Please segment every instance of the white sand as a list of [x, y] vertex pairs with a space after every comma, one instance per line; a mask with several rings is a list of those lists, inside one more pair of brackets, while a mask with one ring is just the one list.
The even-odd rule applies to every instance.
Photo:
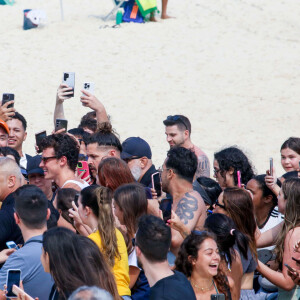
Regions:
[[[300, 84], [300, 2], [293, 0], [270, 1], [264, 0], [209, 0], [195, 0], [189, 1], [169, 0], [168, 12], [177, 19], [144, 24], [125, 24], [119, 29], [98, 29], [105, 23], [98, 17], [107, 14], [112, 7], [112, 0], [63, 0], [65, 20], [61, 22], [59, 0], [20, 0], [12, 7], [0, 5], [0, 93], [11, 92], [16, 94], [16, 108], [28, 119], [28, 138], [25, 144], [25, 151], [33, 155], [34, 133], [44, 129], [51, 132], [56, 90], [61, 80], [63, 71], [76, 71], [76, 86], [75, 97], [66, 102], [65, 111], [70, 128], [77, 126], [81, 117], [88, 109], [81, 107], [79, 89], [84, 81], [94, 81], [96, 86], [96, 94], [103, 102], [112, 118], [113, 125], [119, 133], [122, 141], [129, 136], [140, 136], [147, 140], [152, 147], [154, 163], [158, 166], [162, 163], [168, 149], [165, 139], [162, 121], [167, 115], [180, 113], [189, 117], [192, 123], [192, 141], [206, 151], [212, 161], [214, 152], [225, 146], [236, 144], [246, 151], [259, 173], [264, 172], [268, 167], [269, 157], [273, 157], [279, 174], [283, 173], [280, 163], [280, 147], [283, 141], [290, 136], [299, 135], [300, 106], [299, 102]], [[26, 31], [22, 31], [23, 9], [44, 9], [49, 17], [44, 27]], [[159, 9], [162, 2], [158, 1]]]

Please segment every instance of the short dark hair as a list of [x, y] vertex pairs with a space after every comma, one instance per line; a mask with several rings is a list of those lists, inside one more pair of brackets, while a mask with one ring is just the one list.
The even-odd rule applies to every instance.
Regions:
[[20, 156], [18, 152], [14, 149], [9, 147], [0, 147], [0, 154], [2, 154], [5, 158], [7, 155], [11, 155], [14, 156], [15, 159], [17, 164], [20, 165]]
[[145, 215], [140, 218], [138, 225], [138, 229], [136, 235], [136, 244], [140, 249], [143, 254], [149, 261], [154, 262], [164, 262], [167, 258], [167, 254], [171, 244], [171, 232], [170, 227], [167, 226], [162, 219], [159, 218], [152, 215]]
[[72, 137], [66, 134], [54, 134], [46, 137], [42, 140], [40, 146], [40, 150], [42, 151], [48, 148], [53, 148], [55, 153], [56, 158], [60, 158], [64, 156], [67, 158], [67, 163], [70, 169], [74, 171], [75, 171], [78, 161], [79, 150], [79, 146], [76, 140]]
[[181, 147], [172, 147], [168, 152], [167, 154], [166, 167], [169, 168], [173, 169], [177, 175], [191, 183], [193, 182], [193, 178], [196, 172], [198, 163], [197, 158], [194, 152], [188, 149]]
[[87, 128], [94, 132], [96, 132], [97, 128], [96, 112], [94, 111], [90, 111], [92, 112], [89, 112], [82, 117], [79, 126], [78, 124], [78, 128]]
[[24, 129], [25, 132], [27, 128], [27, 122], [23, 115], [19, 114], [21, 113], [15, 112], [15, 115], [10, 117], [13, 119], [19, 119], [17, 120], [21, 121], [22, 125]]
[[74, 128], [69, 130], [68, 129], [68, 133], [69, 133], [75, 136], [75, 137], [79, 137], [80, 138], [86, 143], [87, 139], [91, 136], [91, 134], [83, 130], [85, 129], [81, 128]]
[[241, 173], [241, 180], [243, 184], [247, 184], [248, 181], [254, 177], [254, 173], [253, 168], [249, 160], [242, 150], [235, 146], [232, 146], [215, 153], [214, 156], [215, 160], [218, 162], [221, 176], [225, 179], [226, 178], [225, 173], [232, 168], [234, 172], [233, 175], [235, 185], [239, 184], [238, 183], [237, 171], [239, 170]]
[[119, 139], [113, 130], [110, 122], [102, 122], [98, 127], [98, 131], [90, 136], [89, 140], [88, 138], [86, 145], [91, 144], [97, 143], [100, 146], [112, 147], [120, 151], [121, 153], [122, 149], [122, 146]]
[[289, 148], [294, 151], [298, 154], [300, 155], [300, 138], [296, 137], [291, 137], [285, 141], [282, 145], [280, 150], [282, 150], [288, 148]]
[[175, 115], [173, 116], [168, 116], [166, 120], [163, 121], [164, 125], [166, 126], [170, 126], [177, 125], [180, 131], [183, 131], [188, 130], [190, 135], [191, 133], [191, 124], [188, 118], [182, 115]]
[[42, 190], [34, 185], [24, 185], [16, 190], [14, 194], [15, 202], [15, 211], [26, 226], [31, 229], [40, 229], [46, 225], [47, 218], [48, 200]]

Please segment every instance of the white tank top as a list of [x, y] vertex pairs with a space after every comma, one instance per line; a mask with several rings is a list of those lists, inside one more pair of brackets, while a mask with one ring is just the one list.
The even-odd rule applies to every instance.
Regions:
[[76, 180], [67, 180], [63, 185], [61, 188], [64, 188], [65, 185], [69, 183], [71, 183], [75, 184], [80, 187], [81, 190], [84, 189], [84, 188], [89, 186], [90, 185], [86, 182], [84, 182], [82, 183]]

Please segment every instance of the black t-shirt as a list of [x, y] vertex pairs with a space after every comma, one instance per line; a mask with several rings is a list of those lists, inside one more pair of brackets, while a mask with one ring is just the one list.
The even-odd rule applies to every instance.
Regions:
[[14, 216], [14, 204], [15, 200], [14, 199], [13, 194], [9, 194], [5, 199], [2, 204], [2, 206], [0, 212], [0, 251], [7, 248], [6, 243], [8, 241], [13, 241], [17, 244], [23, 244], [23, 238], [20, 230], [18, 225], [15, 223]]
[[157, 172], [157, 170], [156, 170], [154, 165], [152, 165], [147, 171], [142, 178], [141, 177], [140, 183], [145, 186], [148, 187], [152, 188], [152, 177], [151, 179], [152, 174], [153, 174]]
[[174, 275], [169, 276], [162, 279], [157, 282], [150, 290], [150, 300], [180, 300], [184, 299], [191, 300], [196, 300], [195, 294], [191, 285], [185, 275], [178, 271], [174, 271]]

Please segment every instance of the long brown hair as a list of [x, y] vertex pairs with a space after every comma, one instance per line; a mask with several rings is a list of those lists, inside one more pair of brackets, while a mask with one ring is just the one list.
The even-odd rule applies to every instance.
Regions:
[[44, 252], [48, 254], [49, 258], [49, 264], [50, 272], [60, 295], [59, 299], [66, 299], [69, 293], [71, 293], [79, 287], [85, 285], [91, 286], [95, 285], [108, 291], [112, 294], [115, 300], [120, 300], [117, 289], [114, 277], [104, 257], [95, 243], [87, 237], [77, 235], [68, 229], [61, 227], [56, 227], [45, 232], [43, 236], [43, 246]]
[[114, 196], [114, 201], [121, 211], [122, 211], [123, 215], [124, 224], [127, 230], [126, 235], [126, 240], [128, 255], [133, 251], [132, 242], [132, 238], [134, 238], [136, 232], [138, 227], [138, 221], [141, 216], [147, 214], [147, 208], [148, 204], [145, 190], [143, 186], [137, 183], [127, 184], [121, 186], [115, 191]]
[[290, 178], [283, 182], [282, 189], [283, 195], [286, 200], [286, 203], [283, 226], [280, 233], [277, 238], [276, 242], [276, 246], [274, 250], [276, 255], [276, 261], [280, 263], [283, 261], [284, 245], [285, 239], [290, 230], [295, 230], [293, 229], [300, 226], [300, 178]]
[[112, 191], [115, 191], [120, 185], [128, 183], [132, 183], [135, 182], [134, 178], [127, 164], [122, 160], [115, 157], [110, 157], [102, 160], [99, 165], [98, 169], [98, 173], [99, 183], [103, 186], [109, 187]]
[[254, 214], [253, 202], [249, 193], [249, 192], [244, 189], [236, 187], [231, 187], [225, 189], [223, 193], [223, 201], [227, 212], [229, 217], [233, 220], [238, 230], [248, 237], [249, 241], [250, 248], [252, 253], [257, 257], [256, 242], [255, 237], [256, 227], [256, 223], [255, 219]]
[[115, 222], [112, 210], [112, 193], [110, 189], [105, 187], [91, 186], [86, 188], [81, 191], [81, 202], [84, 208], [87, 206], [91, 208], [94, 214], [98, 220], [98, 228], [102, 243], [103, 252], [110, 266], [114, 267], [115, 257], [120, 258], [120, 254], [118, 250]]

